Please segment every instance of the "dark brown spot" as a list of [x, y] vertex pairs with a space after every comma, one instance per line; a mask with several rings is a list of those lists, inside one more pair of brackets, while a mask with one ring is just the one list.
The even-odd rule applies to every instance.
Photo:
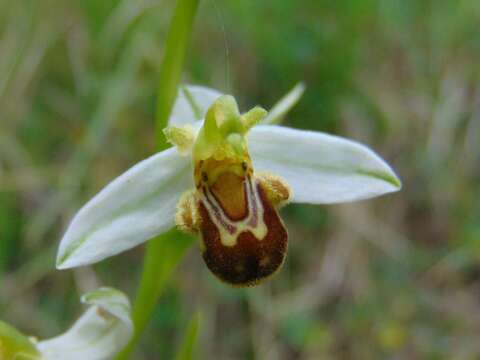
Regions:
[[208, 212], [203, 203], [199, 201], [199, 212], [202, 220], [201, 233], [204, 246], [203, 258], [210, 270], [219, 278], [225, 282], [235, 286], [254, 286], [275, 273], [283, 263], [287, 249], [288, 235], [283, 223], [274, 207], [269, 203], [262, 187], [257, 183], [261, 202], [264, 208], [264, 221], [268, 229], [267, 234], [262, 240], [258, 240], [250, 231], [240, 233], [234, 246], [229, 247], [222, 244], [219, 231], [212, 221]]

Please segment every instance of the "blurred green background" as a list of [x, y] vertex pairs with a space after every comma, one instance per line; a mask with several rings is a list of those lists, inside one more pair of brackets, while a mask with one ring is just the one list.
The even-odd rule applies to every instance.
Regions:
[[[268, 108], [298, 81], [305, 81], [308, 91], [287, 118], [287, 126], [325, 131], [356, 139], [371, 146], [395, 168], [405, 184], [402, 192], [359, 203], [323, 207], [291, 205], [282, 211], [290, 232], [290, 251], [282, 272], [264, 286], [245, 290], [230, 289], [213, 278], [203, 263], [197, 247], [190, 250], [161, 299], [134, 359], [170, 359], [174, 355], [191, 315], [199, 309], [203, 314], [198, 351], [199, 359], [474, 359], [480, 358], [480, 90], [480, 4], [478, 0], [296, 0], [235, 1], [203, 0], [196, 21], [184, 77], [185, 82], [210, 86], [235, 95], [244, 110], [258, 103]], [[60, 236], [76, 210], [113, 178], [154, 151], [154, 114], [158, 71], [174, 1], [165, 0], [0, 0], [0, 318], [26, 332], [45, 339], [64, 331], [81, 312], [78, 295], [99, 285], [115, 286], [133, 296], [138, 283], [144, 247], [139, 247], [92, 267], [62, 272], [54, 270], [54, 259]]]

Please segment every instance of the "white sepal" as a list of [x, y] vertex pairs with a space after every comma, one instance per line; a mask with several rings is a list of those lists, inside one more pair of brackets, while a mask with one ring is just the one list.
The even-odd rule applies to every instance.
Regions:
[[193, 185], [190, 157], [181, 157], [175, 148], [171, 148], [140, 162], [114, 180], [102, 190], [82, 208], [73, 219], [60, 243], [57, 259], [57, 268], [64, 269], [93, 263], [131, 248], [151, 238], [168, 230], [173, 226], [176, 209], [176, 204], [182, 193]]
[[298, 130], [272, 125], [261, 125], [253, 128], [249, 135], [249, 150], [256, 170], [264, 170], [281, 176], [288, 182], [293, 191], [292, 202], [319, 204], [324, 204], [346, 202], [374, 197], [387, 193], [397, 191], [401, 188], [401, 182], [388, 164], [368, 147], [357, 142], [340, 137], [317, 132]]

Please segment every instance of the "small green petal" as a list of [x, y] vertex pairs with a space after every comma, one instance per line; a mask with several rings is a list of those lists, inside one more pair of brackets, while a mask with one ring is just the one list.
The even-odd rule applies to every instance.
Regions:
[[241, 116], [241, 119], [245, 129], [247, 131], [262, 121], [267, 115], [268, 114], [266, 110], [261, 107], [257, 106], [250, 110], [246, 113]]
[[195, 141], [195, 133], [193, 127], [189, 125], [185, 125], [181, 127], [173, 126], [169, 126], [163, 130], [164, 134], [166, 137], [168, 142], [177, 147], [179, 153], [183, 155], [187, 155], [191, 149]]
[[282, 122], [285, 116], [298, 102], [302, 96], [305, 90], [305, 86], [303, 83], [299, 83], [292, 89], [275, 104], [270, 110], [267, 116], [262, 120], [262, 124], [278, 124]]

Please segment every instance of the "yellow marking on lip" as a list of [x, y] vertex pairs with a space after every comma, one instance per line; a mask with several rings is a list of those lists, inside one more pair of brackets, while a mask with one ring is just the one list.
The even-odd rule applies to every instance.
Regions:
[[212, 222], [215, 224], [220, 234], [221, 243], [225, 246], [230, 247], [236, 246], [239, 235], [244, 232], [251, 232], [259, 242], [266, 237], [268, 230], [263, 218], [264, 212], [264, 208], [258, 190], [256, 182], [249, 177], [245, 177], [243, 181], [247, 185], [244, 189], [246, 192], [246, 205], [247, 215], [239, 220], [234, 220], [229, 218], [225, 210], [216, 198], [212, 194], [208, 188], [205, 194], [201, 194], [201, 200], [211, 217]]
[[234, 220], [240, 220], [244, 218], [248, 215], [248, 207], [245, 190], [245, 179], [231, 172], [225, 172], [219, 176], [213, 185], [210, 189], [221, 207], [229, 219]]

